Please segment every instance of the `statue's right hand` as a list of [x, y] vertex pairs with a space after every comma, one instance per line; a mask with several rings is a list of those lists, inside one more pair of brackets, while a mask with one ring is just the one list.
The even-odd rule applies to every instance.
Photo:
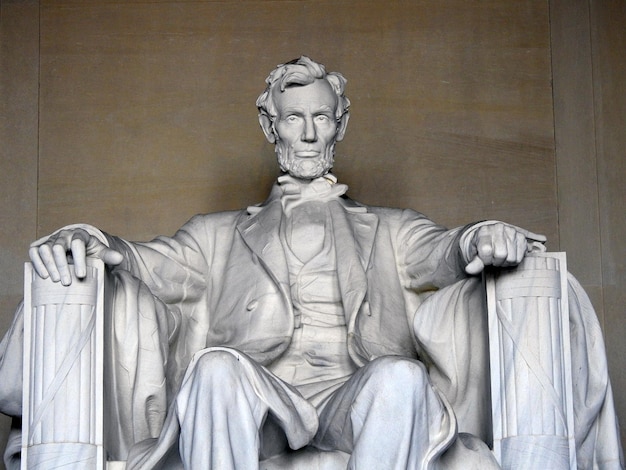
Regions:
[[91, 235], [85, 230], [81, 228], [71, 228], [58, 231], [46, 238], [41, 239], [30, 245], [29, 254], [33, 267], [39, 276], [43, 278], [50, 277], [52, 281], [68, 285], [72, 282], [69, 267], [69, 258], [73, 261], [77, 278], [84, 278], [86, 274], [86, 257], [98, 258], [110, 265], [116, 265], [122, 263], [123, 255], [107, 246], [96, 237]]

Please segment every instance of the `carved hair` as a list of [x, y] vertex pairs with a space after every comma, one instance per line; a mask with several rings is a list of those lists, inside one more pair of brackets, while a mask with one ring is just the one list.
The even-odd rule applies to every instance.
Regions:
[[270, 73], [266, 80], [267, 86], [265, 90], [258, 98], [256, 104], [260, 113], [269, 117], [272, 122], [277, 115], [277, 112], [273, 97], [273, 92], [278, 86], [281, 92], [290, 86], [311, 84], [317, 79], [324, 79], [330, 84], [338, 99], [338, 104], [336, 112], [337, 121], [347, 112], [350, 105], [350, 101], [344, 94], [345, 86], [347, 81], [340, 73], [334, 72], [326, 72], [324, 65], [316, 62], [305, 56], [299, 58], [278, 66]]

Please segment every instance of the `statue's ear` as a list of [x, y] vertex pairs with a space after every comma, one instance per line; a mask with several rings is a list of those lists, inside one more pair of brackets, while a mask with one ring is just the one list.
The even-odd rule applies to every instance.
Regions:
[[264, 133], [267, 140], [272, 144], [276, 144], [276, 136], [273, 129], [272, 121], [267, 114], [262, 113], [258, 115], [260, 125]]
[[339, 121], [338, 129], [336, 137], [336, 141], [339, 142], [344, 138], [347, 127], [347, 126], [349, 119], [349, 112], [346, 111], [341, 117]]

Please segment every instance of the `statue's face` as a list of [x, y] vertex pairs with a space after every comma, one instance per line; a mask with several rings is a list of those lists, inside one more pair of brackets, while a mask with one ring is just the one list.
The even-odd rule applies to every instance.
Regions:
[[297, 178], [308, 179], [313, 179], [324, 175], [332, 168], [334, 159], [334, 146], [337, 140], [339, 126], [335, 114], [338, 100], [331, 87], [326, 80], [316, 80], [311, 84], [303, 86], [290, 86], [282, 92], [276, 90], [274, 98], [277, 110], [277, 115], [274, 122], [274, 127], [276, 138], [276, 151], [279, 164], [282, 170]]

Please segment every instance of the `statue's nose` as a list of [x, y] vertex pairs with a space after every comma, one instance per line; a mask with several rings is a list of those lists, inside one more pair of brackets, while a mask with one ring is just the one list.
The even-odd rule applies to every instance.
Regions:
[[305, 118], [303, 131], [302, 138], [303, 141], [311, 142], [315, 141], [317, 137], [316, 132], [315, 125], [312, 118], [309, 117]]

